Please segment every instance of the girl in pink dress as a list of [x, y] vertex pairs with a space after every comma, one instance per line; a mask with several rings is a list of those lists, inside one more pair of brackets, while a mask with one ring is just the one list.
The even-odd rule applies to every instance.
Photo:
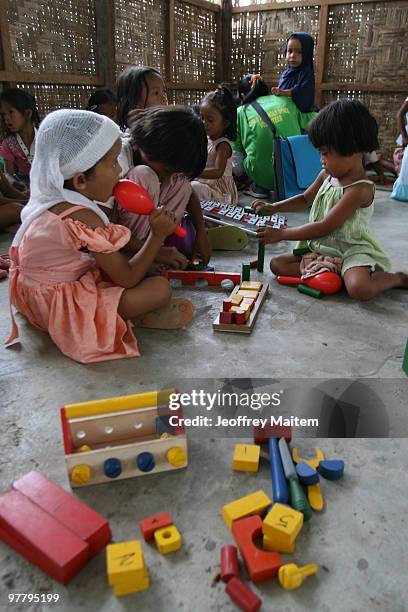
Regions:
[[[145, 278], [165, 238], [174, 231], [177, 221], [173, 213], [163, 208], [156, 211], [149, 217], [150, 232], [140, 251], [129, 261], [120, 251], [130, 240], [130, 231], [123, 226], [111, 224], [96, 201], [106, 201], [111, 194], [119, 176], [120, 131], [117, 125], [105, 116], [78, 110], [58, 110], [47, 116], [38, 131], [36, 153], [31, 172], [31, 197], [22, 214], [22, 223], [10, 250], [10, 302], [36, 327], [47, 332], [63, 353], [75, 360], [85, 363], [140, 355], [132, 328], [132, 319], [153, 327], [176, 327], [185, 325], [192, 316], [192, 305], [186, 300], [170, 304], [171, 288], [163, 277]], [[13, 330], [9, 343], [18, 337], [18, 330], [13, 317]]]
[[208, 138], [208, 157], [205, 169], [192, 184], [193, 188], [200, 200], [212, 200], [223, 203], [234, 205], [238, 203], [238, 195], [232, 172], [232, 148], [229, 141], [236, 139], [236, 127], [237, 117], [236, 106], [232, 94], [226, 87], [220, 86], [217, 90], [206, 95], [201, 104], [200, 109], [201, 115]]

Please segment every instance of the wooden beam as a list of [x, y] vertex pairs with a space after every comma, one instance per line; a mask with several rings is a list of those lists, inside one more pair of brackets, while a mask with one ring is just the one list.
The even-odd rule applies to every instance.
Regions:
[[69, 84], [76, 85], [91, 85], [96, 87], [105, 85], [105, 81], [103, 77], [95, 76], [77, 75], [54, 73], [38, 73], [24, 72], [5, 70], [0, 70], [0, 82], [23, 83], [54, 84], [59, 85]]
[[97, 39], [97, 73], [104, 81], [104, 85], [114, 91], [116, 88], [116, 64], [115, 41], [115, 3], [110, 0], [96, 0], [95, 5], [96, 35]]
[[[301, 0], [302, 1], [290, 2], [272, 2], [260, 5], [252, 5], [240, 7], [236, 7], [232, 9], [232, 14], [272, 11], [277, 10], [282, 10], [301, 7], [309, 7], [329, 5], [343, 5], [363, 3], [372, 3], [374, 0], [320, 0], [316, 1], [312, 0], [307, 1]], [[405, 0], [392, 0], [396, 3], [401, 2], [405, 2]], [[378, 2], [389, 2], [389, 0], [375, 0]]]
[[395, 93], [406, 92], [407, 86], [403, 83], [399, 84], [379, 83], [362, 83], [350, 82], [348, 83], [330, 82], [321, 83], [320, 87], [322, 91], [334, 91], [338, 90], [343, 91], [356, 91], [379, 92]]
[[[4, 70], [9, 71], [13, 71], [14, 67], [13, 55], [10, 38], [10, 33], [8, 19], [8, 0], [0, 0], [0, 29], [2, 60]], [[7, 79], [4, 79], [5, 83], [4, 84], [5, 88], [9, 88], [10, 84]]]
[[231, 68], [232, 46], [232, 0], [223, 0], [222, 11], [222, 58], [223, 66], [222, 64], [223, 81], [227, 83], [231, 81]]
[[174, 66], [176, 58], [175, 31], [174, 24], [175, 26], [175, 0], [168, 0], [167, 4], [166, 21], [166, 35], [165, 46], [166, 50], [165, 59], [165, 70], [166, 82], [168, 83], [172, 81], [174, 77]]
[[316, 103], [319, 108], [321, 105], [321, 85], [324, 79], [327, 34], [328, 18], [328, 5], [321, 5], [319, 12], [319, 28], [317, 52], [316, 87]]
[[[221, 11], [221, 7], [217, 4], [212, 3], [205, 0], [177, 0], [179, 1], [187, 4], [196, 6], [214, 12], [219, 12]], [[170, 1], [172, 0], [168, 0], [168, 2]]]

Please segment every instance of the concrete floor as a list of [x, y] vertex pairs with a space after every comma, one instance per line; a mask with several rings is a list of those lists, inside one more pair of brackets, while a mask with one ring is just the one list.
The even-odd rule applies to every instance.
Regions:
[[[0, 489], [35, 467], [68, 490], [57, 409], [63, 404], [137, 392], [173, 384], [188, 386], [193, 378], [273, 378], [281, 381], [307, 379], [372, 379], [391, 414], [384, 435], [402, 436], [407, 426], [406, 405], [408, 381], [401, 369], [403, 352], [408, 334], [407, 316], [408, 292], [393, 290], [366, 304], [353, 303], [344, 293], [318, 301], [298, 293], [295, 289], [277, 286], [268, 272], [253, 277], [270, 280], [271, 295], [263, 307], [251, 337], [214, 333], [211, 326], [225, 294], [224, 289], [190, 288], [175, 289], [177, 295], [191, 296], [197, 312], [189, 328], [180, 332], [141, 330], [137, 332], [142, 358], [83, 366], [68, 359], [58, 351], [45, 334], [31, 328], [19, 317], [22, 347], [0, 350], [0, 401], [2, 405], [0, 444]], [[105, 580], [105, 563], [103, 555], [93, 560], [66, 589], [55, 583], [0, 543], [0, 608], [6, 610], [43, 609], [7, 603], [7, 593], [59, 592], [62, 601], [53, 608], [73, 612], [81, 608], [92, 611], [130, 609], [173, 612], [181, 609], [200, 612], [236, 609], [228, 599], [221, 584], [211, 587], [212, 577], [218, 572], [219, 548], [233, 539], [219, 514], [223, 504], [260, 488], [270, 493], [269, 467], [264, 463], [258, 475], [232, 473], [230, 466], [235, 439], [200, 436], [191, 431], [189, 435], [190, 464], [186, 471], [152, 476], [82, 489], [78, 497], [109, 518], [116, 542], [139, 537], [138, 522], [141, 517], [164, 510], [170, 511], [183, 536], [183, 548], [177, 553], [163, 558], [151, 546], [143, 545], [152, 582], [149, 591], [116, 600]], [[406, 473], [407, 439], [325, 439], [318, 442], [328, 457], [344, 458], [347, 468], [345, 479], [337, 483], [324, 482], [326, 510], [305, 526], [299, 537], [294, 561], [300, 564], [316, 562], [322, 567], [317, 577], [309, 579], [298, 592], [285, 593], [274, 579], [254, 589], [264, 598], [264, 610], [362, 612], [368, 609], [389, 612], [401, 612], [407, 609], [406, 493], [408, 484]], [[408, 269], [407, 233], [403, 217], [407, 214], [406, 204], [390, 201], [386, 192], [377, 194], [373, 228], [393, 260], [395, 269]], [[240, 271], [240, 263], [254, 258], [257, 244], [253, 242], [240, 253], [215, 253], [216, 270]], [[7, 338], [9, 328], [6, 280], [0, 283], [0, 338]], [[285, 243], [266, 249], [269, 254], [286, 252], [293, 246]], [[0, 233], [0, 253], [7, 249], [11, 236]], [[290, 226], [306, 220], [305, 214], [289, 215]], [[317, 440], [301, 439], [301, 447], [311, 451]]]

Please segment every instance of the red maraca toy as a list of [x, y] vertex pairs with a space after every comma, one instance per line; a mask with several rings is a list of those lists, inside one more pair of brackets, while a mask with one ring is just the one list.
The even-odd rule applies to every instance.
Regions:
[[329, 272], [322, 272], [314, 276], [307, 279], [303, 279], [298, 277], [280, 276], [277, 277], [277, 281], [281, 284], [288, 285], [305, 285], [324, 294], [335, 294], [341, 290], [343, 282], [340, 276], [333, 272]]
[[[146, 189], [130, 180], [125, 179], [118, 181], [113, 191], [113, 195], [117, 201], [123, 208], [140, 215], [150, 215], [155, 209], [155, 205]], [[177, 226], [174, 233], [179, 237], [183, 239], [186, 235], [186, 231], [182, 226]]]

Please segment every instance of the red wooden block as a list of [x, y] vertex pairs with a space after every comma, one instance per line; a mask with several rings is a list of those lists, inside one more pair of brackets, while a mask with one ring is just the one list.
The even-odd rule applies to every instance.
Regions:
[[82, 568], [90, 556], [90, 547], [78, 536], [40, 508], [17, 490], [11, 490], [0, 496], [0, 537], [10, 546], [40, 568], [47, 574], [63, 584], [67, 584]]
[[221, 578], [224, 582], [228, 582], [232, 577], [239, 577], [239, 568], [237, 552], [237, 547], [230, 545], [224, 545], [221, 549], [220, 553], [221, 567]]
[[245, 310], [240, 309], [236, 311], [236, 323], [239, 324], [245, 324], [248, 319], [248, 317]]
[[255, 304], [255, 300], [252, 298], [243, 298], [242, 303], [241, 301], [240, 306], [245, 310], [248, 305], [250, 308], [250, 310], [252, 310]]
[[37, 471], [32, 471], [13, 483], [13, 487], [63, 525], [89, 544], [91, 556], [95, 555], [111, 541], [112, 536], [108, 520], [99, 514], [88, 506]]
[[255, 444], [268, 443], [268, 438], [272, 437], [279, 438], [284, 437], [287, 443], [290, 444], [292, 437], [292, 428], [289, 426], [283, 426], [273, 425], [267, 424], [265, 428], [262, 428], [262, 426], [258, 426], [254, 427], [253, 431], [254, 441]]
[[260, 608], [262, 604], [262, 600], [244, 583], [238, 577], [233, 577], [228, 583], [226, 587], [226, 592], [237, 605], [245, 612], [257, 612]]
[[221, 323], [234, 324], [236, 321], [236, 313], [234, 312], [225, 312], [221, 311], [219, 317], [219, 322]]
[[62, 407], [60, 412], [62, 429], [64, 446], [65, 454], [71, 454], [73, 453], [73, 449], [68, 429], [68, 425], [65, 411], [65, 407]]
[[232, 527], [232, 532], [239, 549], [244, 560], [250, 577], [253, 582], [258, 582], [272, 577], [277, 575], [279, 568], [283, 563], [279, 554], [275, 552], [267, 552], [258, 548], [253, 542], [254, 538], [262, 533], [262, 521], [259, 515], [246, 517], [233, 522]]
[[145, 541], [153, 539], [155, 531], [162, 528], [173, 524], [172, 518], [168, 512], [164, 512], [142, 519], [139, 523], [140, 530], [143, 536]]
[[232, 303], [231, 299], [227, 299], [223, 301], [223, 311], [225, 312], [229, 312], [233, 304]]

